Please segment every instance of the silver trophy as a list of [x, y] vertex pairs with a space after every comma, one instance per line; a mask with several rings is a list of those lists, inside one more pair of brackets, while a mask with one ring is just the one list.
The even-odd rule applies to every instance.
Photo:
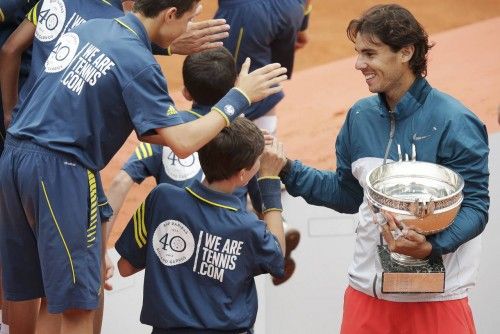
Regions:
[[[416, 161], [415, 147], [413, 146], [412, 159], [402, 159], [401, 154], [398, 162], [386, 163], [372, 170], [367, 177], [367, 183], [366, 196], [376, 222], [380, 224], [386, 224], [385, 216], [391, 215], [403, 225], [409, 228], [414, 228], [424, 235], [434, 234], [445, 229], [452, 223], [458, 212], [463, 199], [462, 190], [464, 186], [463, 178], [458, 174], [450, 169], [433, 163]], [[393, 252], [389, 252], [386, 246], [379, 246], [378, 250], [382, 266], [384, 270], [382, 278], [382, 291], [390, 293], [443, 292], [444, 288], [445, 271], [442, 261], [429, 262]], [[402, 235], [400, 231], [392, 231], [396, 239]]]

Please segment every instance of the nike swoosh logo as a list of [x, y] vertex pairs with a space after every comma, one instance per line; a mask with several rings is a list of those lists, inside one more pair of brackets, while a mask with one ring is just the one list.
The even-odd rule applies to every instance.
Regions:
[[414, 141], [418, 141], [429, 137], [432, 135], [421, 136], [417, 136], [417, 135], [418, 134], [414, 133], [413, 138]]

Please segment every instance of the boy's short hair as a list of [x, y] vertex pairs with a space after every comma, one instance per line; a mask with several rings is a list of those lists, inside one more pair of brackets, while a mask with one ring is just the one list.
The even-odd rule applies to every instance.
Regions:
[[184, 84], [187, 90], [193, 99], [197, 104], [211, 106], [215, 104], [234, 86], [237, 76], [236, 64], [233, 57], [229, 51], [223, 47], [207, 50], [190, 55], [185, 58], [183, 65], [183, 74]]
[[138, 12], [149, 18], [155, 17], [163, 10], [170, 7], [174, 7], [177, 8], [176, 16], [177, 18], [181, 17], [184, 13], [190, 10], [196, 4], [201, 0], [135, 0], [133, 11]]
[[201, 166], [206, 178], [209, 183], [229, 179], [242, 169], [250, 169], [263, 152], [265, 143], [263, 135], [260, 129], [251, 121], [243, 117], [239, 117], [230, 124], [230, 126], [225, 128], [213, 139], [198, 151]]

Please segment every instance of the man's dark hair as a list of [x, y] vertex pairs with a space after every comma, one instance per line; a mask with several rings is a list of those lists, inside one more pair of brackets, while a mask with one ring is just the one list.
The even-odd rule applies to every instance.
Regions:
[[347, 36], [353, 42], [355, 42], [356, 36], [360, 34], [371, 39], [375, 43], [375, 38], [379, 39], [381, 42], [389, 46], [394, 53], [406, 46], [414, 45], [415, 51], [409, 63], [412, 72], [418, 77], [427, 75], [427, 53], [433, 45], [428, 43], [428, 35], [422, 26], [408, 10], [396, 4], [388, 4], [384, 5], [377, 5], [367, 10], [360, 18], [351, 20], [347, 28]]
[[264, 138], [260, 129], [251, 121], [243, 117], [239, 117], [232, 122], [230, 126], [225, 128], [213, 139], [198, 151], [200, 163], [206, 178], [209, 183], [216, 181], [220, 181], [229, 179], [242, 169], [250, 169], [262, 153], [264, 149]]
[[163, 10], [167, 8], [173, 7], [177, 8], [176, 16], [177, 18], [181, 17], [184, 13], [190, 10], [193, 6], [197, 4], [200, 0], [136, 0], [134, 4], [133, 11], [138, 12], [142, 14], [147, 17], [151, 18], [155, 17]]
[[235, 62], [233, 57], [229, 51], [223, 47], [217, 48], [195, 53], [186, 57], [184, 61], [182, 70], [185, 87], [195, 102], [202, 105], [211, 106], [215, 104], [233, 87], [237, 77], [237, 72]]

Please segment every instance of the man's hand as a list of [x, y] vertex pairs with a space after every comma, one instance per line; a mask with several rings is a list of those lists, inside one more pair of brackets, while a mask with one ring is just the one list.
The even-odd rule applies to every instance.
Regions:
[[106, 250], [105, 257], [105, 263], [104, 282], [104, 289], [109, 291], [113, 289], [113, 288], [109, 280], [113, 277], [115, 268], [111, 259], [109, 256], [107, 251]]
[[265, 98], [282, 90], [282, 87], [278, 84], [287, 79], [286, 73], [287, 69], [283, 67], [278, 63], [273, 63], [257, 69], [250, 73], [249, 74], [250, 62], [250, 58], [247, 58], [243, 64], [237, 81], [236, 87], [243, 91], [252, 102], [256, 102]]
[[283, 144], [275, 138], [270, 145], [266, 145], [263, 153], [261, 157], [259, 175], [260, 177], [277, 176], [285, 164], [286, 162], [286, 157], [283, 148]]
[[309, 40], [306, 31], [299, 31], [298, 33], [297, 31], [297, 36], [295, 44], [295, 50], [301, 49], [301, 48], [305, 47]]
[[229, 36], [229, 26], [224, 19], [210, 19], [205, 21], [195, 22], [190, 22], [188, 25], [187, 31], [173, 41], [170, 46], [171, 53], [183, 55], [187, 55], [205, 50], [222, 46], [223, 44], [220, 40]]
[[[425, 236], [416, 229], [406, 227], [403, 223], [397, 221], [391, 213], [384, 212], [387, 222], [387, 224], [382, 225], [382, 234], [388, 245], [390, 251], [420, 259], [423, 259], [429, 256], [432, 250], [432, 245], [427, 241]], [[397, 236], [392, 235], [394, 230]]]

